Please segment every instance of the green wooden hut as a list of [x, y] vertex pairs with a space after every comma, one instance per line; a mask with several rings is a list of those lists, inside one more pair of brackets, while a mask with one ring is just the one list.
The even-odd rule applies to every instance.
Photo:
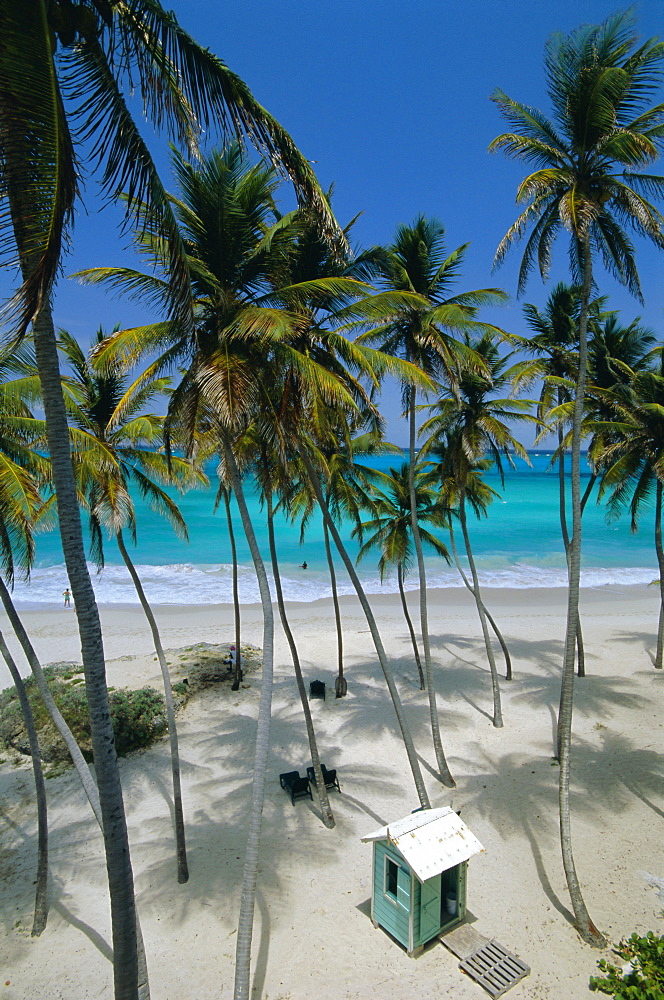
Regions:
[[470, 857], [485, 849], [453, 809], [448, 806], [439, 809], [419, 810], [398, 821], [386, 825], [362, 838], [362, 842], [373, 842], [373, 881], [371, 915], [375, 926], [381, 926], [406, 948], [409, 955], [417, 955], [427, 942], [463, 922], [466, 914], [466, 885], [467, 863]]

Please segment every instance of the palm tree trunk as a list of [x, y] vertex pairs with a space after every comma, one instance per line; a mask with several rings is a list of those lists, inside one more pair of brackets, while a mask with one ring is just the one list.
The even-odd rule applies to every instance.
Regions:
[[482, 629], [491, 674], [493, 698], [493, 724], [495, 728], [502, 728], [503, 724], [498, 674], [488, 629], [485, 611], [481, 596], [479, 581], [472, 552], [468, 530], [465, 508], [465, 492], [461, 489], [459, 505], [459, 517], [473, 583], [473, 589], [478, 613]]
[[226, 464], [257, 576], [263, 613], [263, 658], [261, 691], [257, 724], [251, 803], [247, 824], [247, 844], [241, 891], [241, 899], [237, 933], [234, 1000], [249, 1000], [251, 989], [251, 949], [260, 845], [270, 734], [273, 672], [274, 618], [268, 579], [246, 503], [242, 483], [229, 440], [225, 436], [222, 441]]
[[235, 638], [235, 670], [231, 690], [237, 691], [243, 679], [241, 645], [241, 618], [238, 581], [238, 568], [237, 551], [233, 526], [229, 490], [221, 483], [220, 488], [223, 497], [226, 513], [229, 537], [232, 555], [232, 581], [234, 612]]
[[48, 836], [46, 791], [34, 718], [21, 676], [2, 635], [0, 631], [0, 651], [7, 665], [16, 688], [29, 741], [36, 792], [38, 831], [37, 872], [34, 913], [31, 937], [39, 936], [46, 926], [48, 911], [47, 889], [48, 885]]
[[140, 602], [150, 627], [162, 675], [169, 732], [173, 795], [175, 831], [176, 836], [177, 874], [178, 883], [182, 884], [187, 882], [189, 877], [186, 848], [181, 785], [179, 749], [171, 682], [169, 671], [155, 618], [144, 591], [142, 584], [126, 548], [121, 529], [116, 535], [118, 547], [132, 579]]
[[[565, 475], [565, 453], [562, 445], [563, 439], [563, 431], [561, 426], [558, 426], [558, 442], [560, 455], [559, 460], [559, 506], [561, 531], [569, 574], [570, 542], [566, 512]], [[577, 659], [577, 668], [578, 676], [585, 676], [585, 655], [580, 618], [577, 623], [576, 641]], [[562, 404], [563, 398], [561, 389], [558, 389], [558, 406]], [[589, 494], [589, 493], [583, 499], [581, 508], [582, 512]]]
[[[421, 807], [425, 809], [431, 808], [414, 745], [395, 683], [391, 673], [376, 621], [352, 561], [345, 548], [324, 497], [318, 475], [304, 447], [299, 452], [313, 488], [318, 502], [333, 539], [351, 579], [366, 617], [378, 657], [395, 710], [415, 784]], [[454, 787], [454, 781], [448, 771], [449, 787]]]
[[266, 498], [269, 544], [278, 608], [282, 625], [291, 653], [296, 680], [304, 715], [312, 762], [316, 779], [316, 787], [323, 821], [326, 827], [331, 828], [335, 827], [335, 822], [323, 776], [312, 717], [296, 645], [287, 617], [283, 597], [276, 547], [274, 528], [274, 515], [271, 491], [266, 491]]
[[138, 996], [138, 969], [135, 898], [127, 828], [118, 763], [108, 701], [102, 634], [97, 605], [86, 563], [75, 482], [69, 450], [68, 426], [62, 392], [55, 333], [49, 304], [45, 303], [33, 323], [34, 344], [47, 428], [47, 436], [64, 557], [78, 621], [96, 775], [98, 784], [111, 907], [115, 1000], [135, 1000]]
[[451, 522], [449, 528], [450, 541], [455, 563], [465, 586], [473, 595], [476, 601], [479, 597], [487, 619], [500, 645], [505, 660], [506, 670], [505, 679], [509, 681], [513, 679], [511, 656], [503, 636], [491, 614], [482, 600], [481, 595], [477, 595], [472, 585], [465, 574], [458, 555], [454, 533]]
[[662, 541], [662, 499], [663, 489], [661, 481], [657, 480], [656, 487], [655, 532], [655, 544], [659, 570], [660, 604], [660, 608], [655, 665], [656, 669], [662, 669], [663, 663], [664, 631], [664, 551]]
[[581, 543], [580, 445], [587, 370], [587, 324], [592, 282], [592, 264], [589, 238], [587, 232], [583, 235], [584, 278], [579, 323], [579, 367], [574, 400], [572, 446], [572, 502], [573, 532], [570, 547], [568, 604], [560, 711], [558, 723], [560, 772], [559, 777], [559, 809], [561, 848], [566, 879], [574, 912], [576, 928], [583, 940], [595, 947], [604, 947], [606, 942], [590, 918], [582, 894], [576, 871], [573, 855], [569, 798], [571, 735], [573, 704], [575, 645], [579, 616], [579, 604]]
[[421, 633], [424, 653], [426, 683], [429, 705], [430, 719], [433, 742], [440, 777], [445, 785], [451, 777], [442, 746], [436, 700], [436, 693], [432, 669], [428, 621], [425, 565], [417, 515], [417, 507], [415, 485], [415, 451], [416, 433], [415, 414], [416, 392], [414, 387], [409, 388], [409, 487], [411, 524], [418, 565]]
[[340, 611], [337, 588], [336, 575], [329, 537], [329, 531], [325, 519], [323, 523], [326, 556], [329, 570], [337, 636], [337, 650], [338, 674], [335, 683], [335, 694], [336, 698], [344, 697], [347, 693], [347, 682], [344, 675], [343, 658], [343, 634]]
[[418, 669], [420, 685], [420, 690], [425, 690], [425, 680], [415, 634], [411, 618], [408, 610], [403, 582], [403, 572], [402, 565], [399, 561], [397, 565], [398, 584], [404, 616], [406, 620], [410, 635], [416, 663]]

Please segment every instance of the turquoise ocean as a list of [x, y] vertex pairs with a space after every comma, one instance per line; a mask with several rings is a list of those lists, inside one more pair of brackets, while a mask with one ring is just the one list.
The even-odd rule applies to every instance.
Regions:
[[[564, 587], [567, 581], [559, 524], [557, 472], [550, 468], [551, 452], [531, 452], [531, 467], [517, 458], [514, 469], [506, 468], [504, 489], [496, 472], [486, 478], [502, 496], [494, 501], [487, 519], [470, 519], [471, 538], [481, 580], [485, 586], [505, 588]], [[167, 522], [153, 513], [140, 499], [136, 499], [138, 539], [132, 554], [151, 603], [191, 605], [231, 602], [231, 553], [224, 508], [213, 511], [217, 482], [213, 467], [209, 468], [210, 488], [176, 496], [189, 530], [189, 543], [178, 539]], [[630, 532], [628, 515], [608, 523], [604, 507], [597, 506], [592, 497], [584, 513], [582, 585], [591, 586], [650, 583], [658, 574], [654, 549], [652, 512], [645, 512], [636, 534]], [[277, 543], [285, 597], [290, 601], [310, 602], [330, 595], [321, 521], [313, 518], [300, 545], [300, 526], [278, 518]], [[14, 595], [19, 608], [58, 604], [68, 583], [57, 531], [38, 535], [35, 565], [28, 583], [16, 580]], [[137, 603], [135, 592], [113, 540], [105, 543], [106, 566], [100, 574], [91, 564], [92, 579], [99, 604]], [[259, 601], [258, 590], [237, 510], [233, 512], [240, 567], [240, 589], [243, 602]], [[369, 555], [359, 564], [359, 572], [368, 593], [397, 593], [396, 575], [380, 582], [376, 557]], [[426, 557], [429, 587], [462, 587], [458, 572], [436, 556]], [[250, 481], [246, 482], [253, 522], [265, 559], [269, 561], [265, 518]], [[385, 470], [401, 463], [395, 455], [370, 458], [366, 463]], [[349, 595], [354, 591], [337, 556], [340, 593]], [[342, 532], [352, 555], [358, 554], [348, 524]], [[406, 588], [416, 589], [416, 572], [411, 571]], [[307, 570], [299, 568], [306, 560]]]

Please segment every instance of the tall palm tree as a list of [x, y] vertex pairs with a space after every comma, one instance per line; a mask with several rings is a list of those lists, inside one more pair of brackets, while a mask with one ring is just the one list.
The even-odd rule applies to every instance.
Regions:
[[[573, 382], [578, 371], [578, 323], [580, 304], [580, 289], [559, 281], [552, 291], [543, 310], [530, 303], [524, 304], [523, 311], [527, 324], [534, 333], [521, 341], [524, 348], [537, 356], [536, 364], [523, 375], [528, 378], [543, 377], [537, 412], [543, 433], [549, 431], [548, 416], [555, 406], [560, 410], [571, 398], [568, 383]], [[570, 540], [567, 515], [567, 486], [564, 420], [561, 416], [556, 422], [558, 448], [552, 461], [558, 465], [559, 511], [562, 538], [567, 562], [570, 557]], [[585, 659], [581, 623], [579, 619], [576, 636], [578, 676], [585, 676]]]
[[[370, 486], [366, 496], [366, 505], [371, 517], [360, 525], [362, 534], [372, 532], [361, 547], [358, 556], [358, 562], [371, 551], [380, 549], [380, 558], [378, 564], [381, 582], [389, 569], [396, 566], [398, 584], [402, 607], [409, 631], [420, 680], [420, 689], [424, 691], [425, 681], [417, 643], [405, 596], [404, 581], [412, 562], [412, 529], [410, 484], [411, 478], [408, 464], [404, 463], [400, 468], [390, 468], [388, 474], [381, 477], [380, 485]], [[416, 470], [415, 476], [417, 517], [422, 541], [449, 563], [450, 557], [445, 546], [436, 535], [424, 527], [427, 522], [439, 529], [447, 527], [447, 517], [436, 503], [436, 497], [432, 489], [423, 482], [421, 470]], [[353, 533], [356, 537], [361, 532], [355, 528]]]
[[422, 450], [425, 455], [430, 451], [443, 454], [442, 500], [445, 507], [457, 510], [470, 567], [475, 597], [491, 672], [494, 706], [493, 723], [498, 729], [503, 725], [498, 675], [488, 630], [488, 625], [467, 526], [466, 503], [469, 499], [478, 516], [486, 511], [487, 491], [478, 499], [477, 477], [483, 470], [479, 464], [487, 455], [503, 477], [503, 457], [512, 462], [512, 452], [528, 462], [527, 451], [514, 436], [507, 422], [533, 421], [530, 401], [492, 395], [510, 388], [519, 379], [527, 362], [508, 365], [512, 355], [501, 356], [492, 333], [487, 331], [474, 341], [465, 334], [466, 344], [482, 362], [482, 368], [461, 371], [456, 387], [431, 407], [435, 414], [423, 426], [422, 431], [430, 435]]
[[[48, 478], [48, 463], [31, 447], [40, 436], [29, 409], [22, 400], [22, 380], [3, 383], [0, 387], [0, 561], [3, 576], [11, 587], [17, 570], [28, 577], [34, 556], [33, 534], [38, 520], [46, 509], [39, 490]], [[38, 833], [36, 886], [32, 936], [39, 936], [46, 926], [48, 910], [48, 835], [46, 791], [38, 741], [33, 715], [21, 676], [3, 637], [0, 632], [0, 653], [6, 663], [16, 689], [29, 742], [36, 793]], [[6, 374], [18, 365], [6, 356], [1, 362]]]
[[266, 509], [269, 546], [274, 583], [279, 613], [282, 625], [290, 650], [299, 694], [304, 716], [313, 767], [315, 775], [315, 784], [323, 821], [326, 827], [333, 828], [335, 823], [322, 770], [316, 735], [296, 644], [286, 612], [278, 560], [274, 523], [275, 508], [274, 501], [275, 488], [279, 490], [282, 504], [287, 507], [292, 484], [277, 460], [271, 460], [264, 445], [258, 442], [256, 471]]
[[[142, 411], [154, 398], [168, 391], [169, 381], [163, 378], [146, 381], [140, 377], [133, 382], [117, 360], [113, 364], [107, 360], [103, 369], [95, 369], [77, 341], [66, 331], [60, 330], [59, 343], [70, 370], [65, 377], [68, 408], [72, 422], [81, 432], [74, 448], [80, 488], [89, 509], [93, 559], [103, 567], [103, 528], [107, 529], [114, 538], [131, 578], [150, 628], [162, 676], [169, 731], [178, 876], [179, 883], [188, 882], [188, 871], [177, 730], [170, 674], [155, 617], [125, 542], [124, 531], [136, 542], [136, 519], [130, 484], [134, 485], [145, 500], [169, 521], [180, 537], [187, 538], [187, 528], [177, 505], [159, 483], [183, 488], [208, 482], [204, 476], [181, 458], [165, 455], [153, 449], [161, 443], [163, 419]], [[101, 328], [96, 334], [96, 346], [102, 345], [106, 335]]]
[[499, 245], [495, 263], [500, 263], [510, 246], [532, 226], [521, 262], [518, 287], [522, 290], [536, 257], [543, 278], [549, 270], [555, 236], [562, 230], [569, 234], [572, 277], [582, 287], [579, 317], [579, 361], [574, 400], [571, 459], [572, 513], [567, 623], [562, 697], [559, 802], [563, 862], [577, 927], [584, 940], [599, 947], [606, 941], [592, 923], [584, 902], [574, 864], [569, 811], [569, 757], [574, 687], [574, 648], [578, 618], [581, 541], [580, 448], [587, 366], [587, 324], [593, 284], [593, 256], [600, 255], [607, 270], [639, 298], [641, 293], [633, 246], [624, 228], [625, 224], [664, 249], [663, 217], [648, 198], [661, 194], [664, 178], [644, 171], [658, 157], [663, 141], [664, 106], [650, 104], [659, 84], [664, 45], [654, 39], [638, 45], [631, 12], [616, 14], [598, 26], [583, 27], [566, 36], [555, 34], [546, 45], [545, 70], [553, 114], [552, 119], [496, 90], [492, 96], [512, 130], [497, 137], [489, 147], [536, 167], [518, 187], [517, 200], [527, 205]]
[[133, 879], [121, 787], [111, 728], [99, 616], [86, 564], [75, 486], [69, 458], [66, 414], [62, 398], [51, 301], [64, 245], [72, 226], [86, 165], [98, 171], [104, 190], [112, 198], [126, 191], [128, 215], [148, 203], [153, 225], [163, 237], [170, 264], [170, 304], [182, 324], [191, 326], [189, 277], [184, 250], [171, 208], [147, 146], [124, 98], [138, 87], [147, 119], [190, 149], [201, 131], [213, 124], [247, 135], [289, 173], [301, 201], [312, 204], [331, 239], [337, 230], [310, 166], [285, 130], [258, 104], [245, 83], [208, 50], [196, 44], [157, 0], [128, 0], [122, 3], [89, 0], [74, 4], [66, 0], [2, 0], [0, 11], [4, 34], [0, 48], [0, 188], [7, 197], [9, 210], [0, 217], [2, 254], [17, 257], [22, 277], [13, 312], [20, 333], [33, 324], [65, 559], [79, 626], [97, 773], [100, 787], [112, 913], [115, 997], [119, 1000], [136, 998], [137, 962]]
[[[359, 297], [367, 292], [357, 280], [341, 276], [275, 287], [274, 257], [284, 251], [291, 219], [274, 221], [273, 193], [276, 182], [275, 173], [261, 163], [251, 168], [236, 145], [222, 152], [213, 152], [195, 166], [176, 155], [173, 162], [182, 195], [173, 201], [187, 249], [191, 277], [191, 310], [196, 320], [192, 337], [172, 320], [117, 333], [97, 358], [120, 352], [127, 362], [147, 350], [161, 348], [163, 353], [146, 372], [151, 376], [180, 357], [186, 364], [184, 377], [170, 398], [166, 437], [193, 448], [197, 433], [216, 435], [226, 477], [235, 494], [258, 578], [264, 617], [263, 679], [258, 722], [252, 798], [236, 951], [236, 999], [245, 1000], [250, 989], [250, 953], [269, 738], [273, 639], [273, 612], [267, 577], [245, 501], [234, 445], [253, 422], [262, 439], [284, 462], [292, 452], [303, 451], [303, 429], [321, 425], [320, 414], [340, 409], [355, 412], [360, 404], [371, 407], [367, 392], [348, 370], [353, 367], [376, 384], [380, 375], [390, 370], [402, 374], [408, 366], [416, 380], [419, 371], [318, 325], [309, 303], [339, 295]], [[137, 238], [157, 270], [149, 275], [129, 269], [103, 268], [84, 273], [83, 280], [107, 282], [131, 293], [139, 292], [165, 304], [163, 270], [168, 265], [161, 242], [152, 240], [148, 227]], [[429, 803], [411, 739], [408, 749], [422, 804]], [[389, 670], [381, 643], [382, 663]]]
[[[332, 516], [339, 525], [344, 520], [351, 520], [361, 534], [361, 506], [367, 490], [374, 482], [382, 480], [382, 475], [359, 458], [382, 453], [401, 453], [401, 449], [383, 440], [382, 432], [376, 429], [350, 438], [350, 429], [339, 426], [339, 433], [329, 445], [321, 449], [326, 461], [328, 472], [325, 488], [325, 500]], [[347, 681], [344, 674], [343, 655], [343, 632], [337, 590], [335, 569], [328, 525], [324, 518], [323, 526], [326, 555], [330, 576], [337, 634], [337, 655], [338, 671], [335, 683], [336, 697], [343, 697], [347, 692]]]
[[[381, 349], [417, 365], [430, 376], [443, 378], [452, 385], [464, 363], [476, 364], [471, 353], [450, 333], [484, 328], [477, 320], [478, 308], [483, 305], [494, 305], [507, 299], [505, 293], [495, 288], [479, 289], [450, 296], [450, 287], [457, 279], [468, 245], [464, 244], [447, 256], [443, 229], [439, 221], [419, 216], [412, 226], [399, 225], [392, 244], [384, 250], [377, 248], [367, 253], [367, 272], [375, 273], [386, 292], [376, 297], [370, 308], [375, 316], [383, 302], [381, 325], [361, 336], [365, 339], [380, 343]], [[409, 467], [411, 471], [410, 493], [412, 532], [418, 563], [421, 630], [433, 741], [440, 774], [449, 775], [441, 741], [431, 660], [426, 595], [426, 573], [419, 529], [417, 522], [414, 474], [416, 459], [416, 421], [417, 389], [411, 382], [403, 383], [404, 409], [409, 421]]]
[[[655, 665], [659, 669], [663, 668], [664, 646], [664, 547], [662, 539], [662, 521], [664, 470], [664, 352], [661, 347], [655, 348], [659, 355], [659, 368], [652, 371], [632, 370], [629, 385], [617, 385], [603, 396], [603, 406], [613, 410], [613, 421], [592, 421], [590, 425], [599, 439], [594, 443], [593, 456], [601, 475], [600, 496], [609, 495], [609, 514], [617, 517], [625, 508], [629, 509], [632, 530], [636, 532], [643, 507], [652, 502], [654, 493], [654, 538], [659, 571], [660, 605]], [[625, 365], [622, 370], [623, 377], [626, 373]]]

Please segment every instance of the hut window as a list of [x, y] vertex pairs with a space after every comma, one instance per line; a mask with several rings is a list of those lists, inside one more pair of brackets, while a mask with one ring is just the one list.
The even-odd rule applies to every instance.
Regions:
[[386, 857], [385, 880], [385, 893], [397, 900], [398, 876], [399, 866], [393, 861]]

